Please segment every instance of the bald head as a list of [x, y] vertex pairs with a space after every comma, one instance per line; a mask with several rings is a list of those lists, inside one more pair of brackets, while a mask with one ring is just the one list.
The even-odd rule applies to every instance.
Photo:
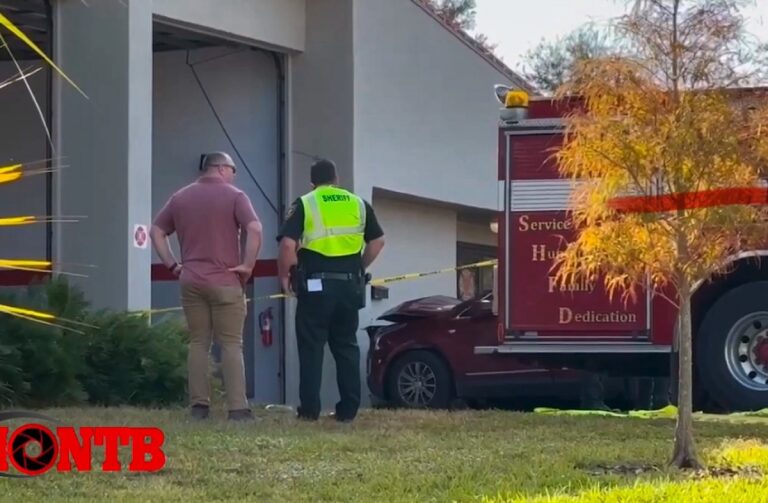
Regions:
[[225, 165], [234, 166], [234, 163], [232, 159], [227, 153], [223, 152], [212, 152], [207, 154], [206, 155], [203, 164], [203, 169], [206, 170], [217, 167], [220, 165]]
[[223, 178], [228, 182], [232, 182], [233, 179], [236, 172], [235, 164], [230, 155], [224, 152], [211, 152], [204, 157], [202, 169], [205, 173], [205, 176], [217, 176]]

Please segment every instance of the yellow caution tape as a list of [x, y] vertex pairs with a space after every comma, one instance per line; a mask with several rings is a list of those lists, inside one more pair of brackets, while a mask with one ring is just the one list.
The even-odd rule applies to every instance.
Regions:
[[[547, 415], [586, 416], [598, 416], [647, 419], [673, 419], [677, 418], [678, 408], [672, 404], [657, 410], [633, 410], [625, 412], [598, 410], [558, 409], [541, 407], [533, 409], [535, 413]], [[768, 418], [768, 409], [763, 409], [755, 411], [738, 412], [722, 415], [718, 414], [714, 415], [701, 412], [694, 412], [693, 416], [703, 419], [732, 418], [749, 417], [760, 418]]]
[[[406, 274], [376, 279], [372, 280], [369, 284], [376, 286], [402, 281], [426, 277], [455, 271], [464, 269], [486, 267], [496, 265], [497, 261], [495, 259], [459, 266], [455, 266], [428, 272]], [[133, 311], [132, 314], [139, 315], [148, 315], [182, 311], [183, 307], [178, 307]], [[247, 302], [254, 302], [277, 299], [288, 298], [289, 296], [285, 294], [274, 294], [265, 296], [255, 297], [247, 300]]]
[[395, 282], [414, 279], [451, 272], [464, 269], [486, 267], [497, 264], [497, 260], [489, 260], [465, 265], [446, 268], [428, 272], [416, 273], [394, 276], [372, 280], [370, 284], [374, 286], [377, 286]]
[[618, 417], [630, 418], [631, 417], [648, 419], [661, 418], [677, 418], [677, 407], [670, 405], [657, 410], [637, 410], [625, 412], [618, 412], [610, 410], [598, 410], [562, 409], [546, 408], [542, 407], [533, 409], [535, 413], [551, 415], [591, 416]]
[[631, 417], [636, 417], [649, 419], [658, 418], [676, 418], [678, 413], [678, 408], [672, 405], [667, 406], [657, 410], [641, 410], [629, 411], [628, 414]]
[[[145, 310], [135, 311], [132, 313], [138, 315], [145, 314], [155, 314], [171, 312], [182, 311], [183, 307], [179, 307], [163, 308], [159, 309]], [[284, 294], [274, 294], [272, 295], [262, 296], [249, 299], [246, 299], [246, 302], [255, 302], [265, 300], [278, 299], [288, 297]]]

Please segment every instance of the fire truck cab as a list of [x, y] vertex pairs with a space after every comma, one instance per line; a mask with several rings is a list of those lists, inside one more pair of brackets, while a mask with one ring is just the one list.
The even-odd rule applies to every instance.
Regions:
[[[496, 93], [502, 105], [498, 130], [498, 176], [500, 209], [498, 217], [498, 260], [494, 296], [494, 311], [498, 316], [497, 344], [474, 346], [474, 353], [502, 358], [508, 355], [523, 356], [544, 365], [594, 371], [617, 376], [670, 376], [673, 403], [677, 377], [675, 340], [677, 309], [666, 300], [647, 291], [642, 296], [625, 304], [620, 298], [610, 300], [601, 283], [577, 285], [567, 291], [556, 286], [551, 268], [556, 253], [574, 233], [568, 213], [572, 182], [560, 176], [553, 153], [563, 142], [564, 116], [578, 104], [578, 99], [530, 98], [503, 86], [497, 86]], [[751, 257], [733, 257], [734, 271], [698, 285], [692, 302], [695, 410], [741, 411], [768, 408], [768, 265]], [[768, 256], [768, 246], [754, 255]]]

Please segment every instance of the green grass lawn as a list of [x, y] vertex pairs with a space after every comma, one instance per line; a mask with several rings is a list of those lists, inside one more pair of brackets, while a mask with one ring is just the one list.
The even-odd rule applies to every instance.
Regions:
[[[167, 468], [157, 474], [103, 473], [50, 473], [30, 480], [0, 478], [0, 497], [4, 501], [275, 501], [298, 502], [333, 501], [422, 502], [481, 501], [497, 503], [515, 501], [693, 501], [768, 501], [768, 481], [759, 470], [768, 468], [768, 419], [702, 420], [695, 423], [700, 451], [710, 467], [757, 465], [758, 470], [735, 475], [724, 473], [710, 475], [677, 473], [664, 467], [671, 450], [674, 420], [654, 419], [550, 416], [497, 411], [425, 412], [366, 410], [354, 425], [339, 425], [327, 419], [315, 424], [297, 423], [289, 413], [259, 411], [262, 420], [251, 424], [230, 424], [223, 420], [223, 413], [204, 423], [191, 422], [183, 410], [148, 410], [128, 409], [58, 409], [42, 411], [72, 426], [107, 425], [160, 426], [166, 433]], [[101, 448], [96, 448], [94, 467], [100, 466]]]

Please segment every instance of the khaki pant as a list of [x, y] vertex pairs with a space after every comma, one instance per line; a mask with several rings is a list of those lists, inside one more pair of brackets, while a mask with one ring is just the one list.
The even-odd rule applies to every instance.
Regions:
[[246, 301], [243, 289], [239, 287], [211, 287], [181, 284], [181, 298], [190, 333], [190, 339], [188, 355], [188, 386], [190, 404], [210, 405], [209, 355], [213, 336], [221, 348], [221, 360], [228, 410], [240, 410], [249, 408], [246, 396], [243, 354], [243, 331], [246, 314]]

